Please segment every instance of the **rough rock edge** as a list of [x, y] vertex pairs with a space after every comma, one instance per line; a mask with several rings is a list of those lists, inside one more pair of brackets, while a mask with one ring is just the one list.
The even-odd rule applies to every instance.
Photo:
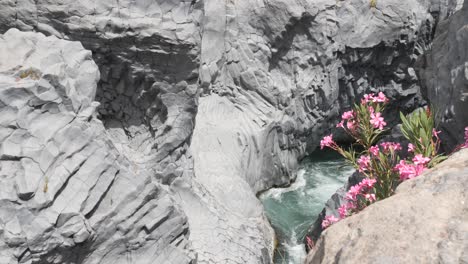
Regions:
[[468, 241], [467, 237], [468, 203], [466, 192], [468, 188], [468, 149], [463, 149], [453, 155], [446, 161], [427, 171], [417, 178], [406, 181], [397, 188], [395, 195], [383, 201], [373, 204], [358, 214], [349, 217], [333, 225], [325, 231], [317, 243], [316, 247], [310, 252], [305, 263], [436, 263], [466, 263], [468, 259], [467, 249]]

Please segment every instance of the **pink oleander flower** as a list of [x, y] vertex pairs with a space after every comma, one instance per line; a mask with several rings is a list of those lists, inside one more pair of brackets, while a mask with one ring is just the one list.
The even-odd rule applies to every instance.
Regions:
[[365, 199], [371, 202], [372, 202], [376, 201], [376, 197], [375, 194], [371, 193], [373, 194], [365, 194]]
[[431, 159], [427, 157], [425, 157], [421, 154], [417, 154], [412, 160], [413, 161], [415, 165], [421, 165], [425, 166], [428, 162], [430, 162]]
[[344, 112], [342, 115], [342, 119], [344, 120], [348, 120], [353, 118], [354, 116], [354, 111], [352, 110], [350, 111]]
[[338, 128], [344, 128], [344, 121], [342, 121], [335, 126]]
[[348, 214], [348, 209], [347, 204], [345, 204], [341, 205], [338, 209], [339, 215], [340, 213], [340, 218], [342, 218], [342, 219], [346, 217]]
[[362, 155], [357, 161], [359, 166], [359, 172], [363, 172], [368, 170], [369, 168], [370, 160], [370, 156], [366, 155]]
[[325, 148], [323, 147], [328, 147], [333, 148], [336, 143], [333, 140], [333, 135], [331, 134], [327, 136], [326, 136], [321, 140], [320, 145], [321, 149]]
[[339, 221], [341, 219], [339, 219], [332, 215], [328, 215], [330, 216], [326, 216], [324, 220], [322, 222], [322, 228], [325, 229], [329, 227], [331, 225]]
[[404, 181], [405, 180], [414, 178], [418, 176], [422, 173], [425, 168], [425, 166], [424, 165], [408, 164], [403, 160], [401, 160], [399, 164], [397, 164], [394, 168], [399, 172], [400, 176], [400, 180]]
[[356, 204], [353, 202], [348, 202], [346, 205], [347, 209], [349, 210], [353, 210], [357, 208]]
[[314, 243], [310, 237], [308, 236], [306, 236], [307, 243], [307, 247], [308, 245], [309, 249], [312, 249], [314, 247]]
[[371, 106], [368, 106], [367, 108], [370, 114], [371, 114], [375, 113], [375, 109]]
[[365, 94], [363, 98], [362, 100], [361, 98], [361, 104], [365, 104], [369, 102], [373, 102], [374, 98], [375, 95], [372, 93], [370, 94]]
[[372, 99], [373, 102], [383, 103], [387, 103], [389, 101], [386, 97], [381, 91], [380, 93], [379, 91], [378, 96], [374, 96]]
[[402, 150], [400, 143], [390, 142], [383, 142], [379, 145], [381, 145], [384, 151], [384, 152], [393, 151], [397, 151]]
[[467, 148], [468, 148], [468, 127], [465, 127], [465, 134], [464, 136], [465, 140], [464, 147]]
[[355, 186], [351, 186], [351, 187], [348, 191], [345, 197], [346, 200], [350, 201], [354, 201], [358, 198], [357, 197], [361, 192], [361, 186], [359, 185], [353, 185]]
[[349, 120], [347, 123], [347, 127], [349, 130], [354, 131], [356, 129], [357, 123], [353, 120]]
[[415, 151], [415, 146], [413, 144], [409, 143], [408, 146], [408, 152], [412, 152], [411, 153]]
[[366, 178], [362, 180], [359, 184], [361, 187], [372, 188], [373, 188], [373, 187], [377, 181], [376, 179], [375, 179]]
[[401, 144], [399, 143], [394, 143], [392, 147], [393, 147], [394, 151], [398, 151], [402, 150]]
[[413, 166], [415, 167], [415, 175], [417, 176], [421, 175], [424, 170], [425, 168], [426, 170], [426, 166], [422, 165], [417, 165]]
[[371, 113], [371, 118], [370, 123], [375, 127], [373, 128], [377, 128], [381, 130], [388, 124], [384, 121], [384, 119], [381, 115], [381, 113], [377, 112], [379, 113]]
[[440, 140], [438, 134], [442, 133], [440, 132], [442, 131], [438, 131], [434, 128], [433, 127], [432, 134], [437, 140]]
[[379, 155], [379, 146], [376, 145], [371, 147], [370, 146], [369, 151], [372, 155], [377, 156]]

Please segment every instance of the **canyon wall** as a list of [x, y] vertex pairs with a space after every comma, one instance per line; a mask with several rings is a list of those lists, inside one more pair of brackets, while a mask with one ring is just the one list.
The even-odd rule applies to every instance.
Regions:
[[445, 147], [448, 152], [458, 144], [463, 141], [464, 128], [468, 123], [468, 51], [467, 47], [468, 43], [468, 2], [465, 1], [463, 9], [456, 13], [448, 19], [439, 23], [434, 40], [429, 51], [423, 56], [417, 64], [418, 72], [422, 81], [422, 93], [427, 97], [438, 116], [439, 125], [443, 133], [441, 135]]
[[121, 153], [112, 141], [102, 122], [95, 117], [98, 103], [94, 101], [97, 83], [100, 76], [97, 66], [92, 59], [91, 52], [84, 49], [80, 43], [62, 40], [37, 33], [24, 33], [12, 29], [0, 37], [0, 53], [2, 57], [0, 64], [0, 136], [2, 144], [0, 150], [0, 263], [164, 263], [167, 259], [177, 263], [189, 263], [193, 257], [186, 251], [189, 230], [186, 217], [164, 186], [153, 180], [153, 174], [150, 170], [140, 167]]
[[[378, 1], [374, 7], [367, 0], [347, 1], [310, 0], [234, 1], [181, 1], [169, 0], [147, 1], [55, 1], [0, 1], [1, 65], [3, 102], [1, 111], [12, 111], [1, 125], [6, 131], [0, 146], [8, 152], [0, 157], [3, 171], [0, 182], [10, 190], [1, 201], [0, 239], [4, 249], [1, 254], [11, 263], [43, 262], [60, 263], [65, 259], [71, 263], [150, 263], [158, 258], [171, 263], [270, 263], [273, 250], [273, 232], [255, 195], [270, 187], [290, 184], [299, 159], [315, 148], [320, 138], [331, 131], [340, 113], [365, 92], [381, 90], [398, 103], [391, 111], [409, 111], [425, 103], [420, 94], [420, 81], [415, 71], [417, 59], [429, 48], [437, 22], [452, 14], [459, 6], [456, 0], [432, 1]], [[29, 234], [30, 226], [22, 220], [38, 217], [42, 227]], [[39, 152], [25, 155], [18, 145], [28, 149], [31, 143]], [[56, 176], [53, 172], [75, 159], [81, 158]], [[58, 140], [49, 154], [42, 154], [53, 140]], [[48, 90], [59, 95], [41, 99]], [[43, 33], [22, 33], [9, 28]], [[69, 152], [57, 146], [79, 149]], [[38, 62], [32, 54], [46, 57]], [[54, 161], [41, 161], [44, 155]], [[42, 42], [49, 44], [44, 47], [35, 47]], [[13, 105], [11, 97], [20, 102]], [[60, 48], [69, 45], [80, 48]]]

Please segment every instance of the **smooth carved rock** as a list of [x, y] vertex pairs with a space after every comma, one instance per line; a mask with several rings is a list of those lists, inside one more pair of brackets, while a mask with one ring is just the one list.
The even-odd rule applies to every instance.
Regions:
[[96, 118], [94, 96], [99, 75], [98, 69], [91, 57], [91, 52], [84, 49], [80, 43], [62, 40], [37, 33], [26, 33], [12, 29], [0, 36], [0, 48], [2, 56], [0, 63], [0, 111], [3, 117], [0, 121], [1, 146], [0, 169], [0, 231], [0, 263], [126, 263], [135, 261], [141, 263], [189, 263], [196, 259], [189, 251], [187, 219], [165, 188], [152, 180], [150, 171], [137, 166], [118, 151], [113, 144], [102, 122]]
[[309, 254], [305, 263], [433, 263], [466, 263], [468, 259], [468, 202], [467, 198], [468, 182], [468, 150], [464, 149], [433, 169], [427, 171], [417, 178], [404, 182], [398, 187], [395, 195], [372, 205], [361, 212], [337, 223], [325, 230], [315, 247]]

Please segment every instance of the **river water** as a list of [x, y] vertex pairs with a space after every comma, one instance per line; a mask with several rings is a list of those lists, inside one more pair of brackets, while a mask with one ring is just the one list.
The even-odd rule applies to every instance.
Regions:
[[272, 189], [262, 194], [260, 198], [263, 202], [266, 213], [270, 221], [276, 232], [279, 242], [279, 246], [275, 254], [275, 264], [302, 264], [306, 255], [304, 246], [302, 240], [308, 228], [315, 220], [317, 216], [321, 211], [325, 203], [335, 191], [343, 185], [354, 171], [352, 167], [346, 164], [344, 160], [335, 153], [327, 151], [316, 151], [302, 161], [296, 180], [290, 187]]

